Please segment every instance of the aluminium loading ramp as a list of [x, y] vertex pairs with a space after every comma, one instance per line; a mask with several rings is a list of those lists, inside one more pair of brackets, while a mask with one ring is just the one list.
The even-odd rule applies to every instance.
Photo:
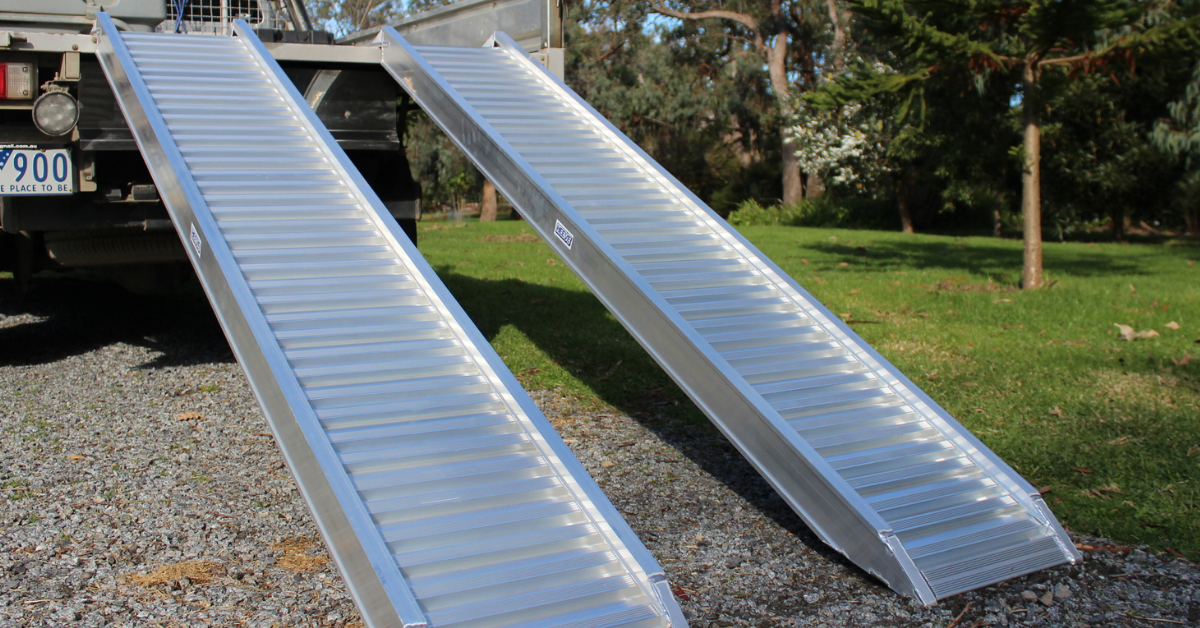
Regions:
[[96, 27], [101, 63], [231, 345], [244, 369], [318, 526], [369, 627], [684, 627], [684, 620], [657, 565], [420, 256], [246, 24], [238, 20], [234, 37], [119, 33], [103, 12]]
[[925, 603], [1080, 557], [1036, 490], [791, 279], [553, 75], [549, 74], [502, 32], [483, 48], [409, 45], [395, 30], [384, 29], [378, 42], [383, 45], [384, 66], [474, 162], [818, 535], [861, 567]]

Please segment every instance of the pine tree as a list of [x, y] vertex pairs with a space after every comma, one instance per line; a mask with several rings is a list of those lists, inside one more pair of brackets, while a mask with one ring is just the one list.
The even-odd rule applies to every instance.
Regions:
[[1181, 159], [1186, 170], [1185, 178], [1181, 181], [1179, 198], [1188, 232], [1193, 235], [1200, 235], [1200, 62], [1196, 62], [1191, 79], [1182, 98], [1168, 105], [1170, 116], [1157, 124], [1151, 135], [1152, 141], [1161, 149]]
[[855, 13], [871, 33], [898, 42], [897, 54], [904, 62], [906, 72], [871, 85], [861, 81], [856, 91], [909, 91], [908, 103], [919, 97], [922, 83], [936, 76], [957, 76], [981, 89], [995, 72], [1010, 76], [1013, 100], [1019, 100], [1022, 110], [1022, 210], [1024, 241], [1024, 264], [1021, 284], [1025, 289], [1043, 286], [1041, 219], [1041, 126], [1044, 113], [1044, 76], [1049, 72], [1114, 74], [1119, 68], [1134, 69], [1137, 56], [1146, 50], [1196, 45], [1200, 18], [1168, 19], [1149, 27], [1148, 15], [1162, 12], [1154, 3], [1116, 0], [854, 0]]

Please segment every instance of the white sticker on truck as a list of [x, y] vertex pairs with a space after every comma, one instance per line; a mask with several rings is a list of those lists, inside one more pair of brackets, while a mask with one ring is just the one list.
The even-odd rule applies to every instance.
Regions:
[[560, 221], [556, 220], [556, 223], [554, 233], [566, 246], [570, 250], [572, 247], [574, 236]]

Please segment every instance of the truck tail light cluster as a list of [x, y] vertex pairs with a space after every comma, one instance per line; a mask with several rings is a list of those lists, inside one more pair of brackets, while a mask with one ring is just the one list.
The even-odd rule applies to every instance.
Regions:
[[32, 62], [9, 62], [0, 64], [0, 99], [14, 100], [18, 99], [25, 100], [32, 99], [34, 95], [32, 75], [33, 71]]

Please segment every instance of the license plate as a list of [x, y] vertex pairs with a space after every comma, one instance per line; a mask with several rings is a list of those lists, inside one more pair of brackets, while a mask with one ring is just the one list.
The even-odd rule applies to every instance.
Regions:
[[74, 173], [70, 149], [4, 148], [0, 148], [0, 196], [70, 194], [74, 192]]

